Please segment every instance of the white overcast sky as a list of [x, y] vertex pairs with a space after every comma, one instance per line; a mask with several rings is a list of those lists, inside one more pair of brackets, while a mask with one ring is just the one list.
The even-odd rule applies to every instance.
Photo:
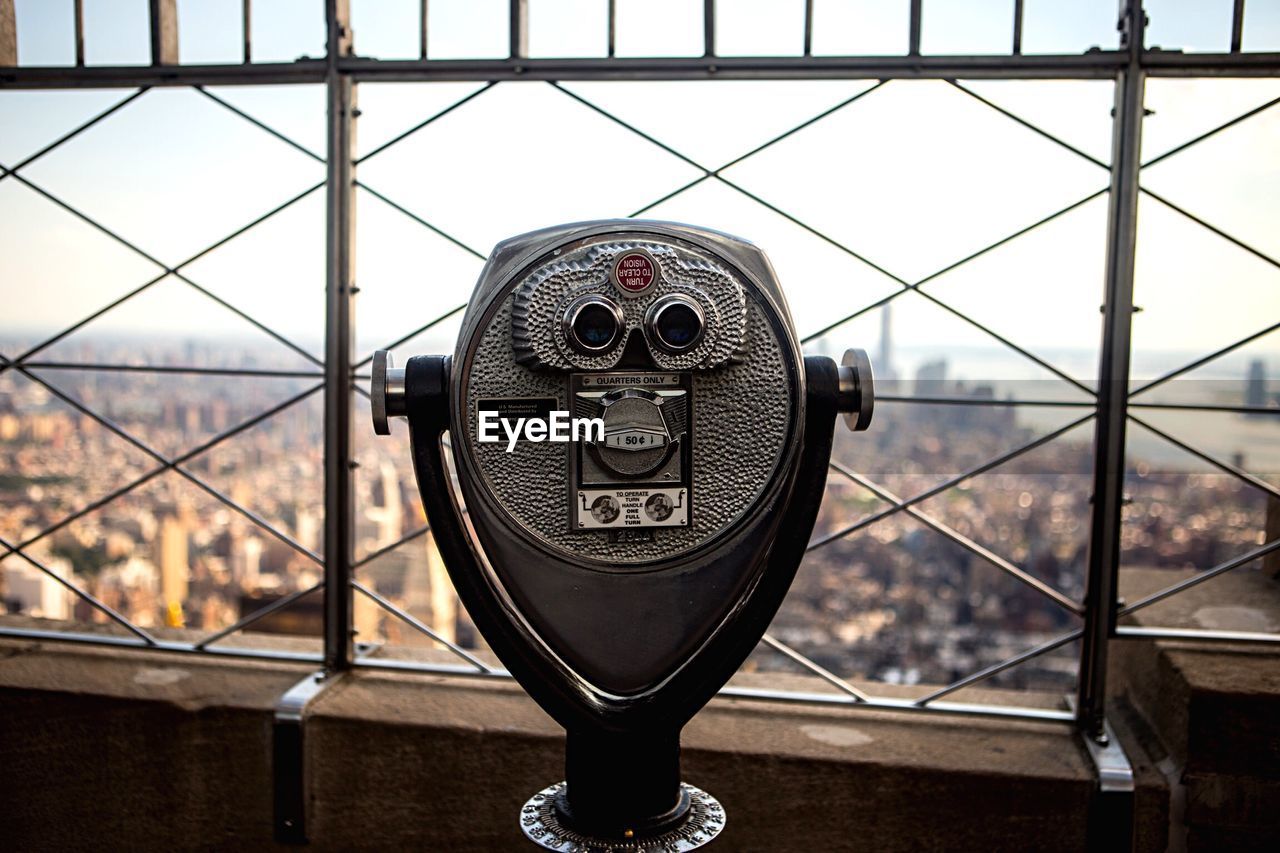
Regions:
[[[817, 229], [904, 281], [915, 281], [1107, 185], [1107, 170], [1018, 125], [946, 82], [896, 81], [723, 173], [726, 179]], [[556, 222], [629, 214], [704, 173], [544, 83], [503, 83], [359, 167], [360, 180], [483, 254], [503, 237]], [[172, 265], [323, 179], [323, 167], [191, 89], [152, 90], [105, 121], [22, 170], [24, 177]], [[1091, 377], [1099, 329], [1106, 203], [1105, 196], [926, 285], [926, 290], [1030, 350], [1058, 354], [1070, 372]], [[1214, 349], [1280, 320], [1280, 270], [1149, 199], [1141, 207], [1135, 350], [1146, 371], [1175, 367], [1186, 353]], [[55, 331], [156, 275], [156, 266], [105, 238], [14, 179], [0, 180], [0, 352], [19, 351], [19, 340]], [[563, 86], [712, 170], [873, 85], [873, 80], [805, 82], [571, 83]], [[362, 354], [464, 301], [481, 262], [363, 191], [358, 202], [358, 348]], [[801, 332], [810, 332], [900, 288], [896, 282], [719, 181], [707, 180], [646, 214], [735, 232], [762, 245], [777, 266]], [[323, 319], [323, 191], [183, 269], [193, 280], [318, 351]], [[1146, 171], [1143, 184], [1271, 257], [1280, 259], [1280, 110], [1278, 106]], [[1280, 80], [1150, 80], [1143, 158], [1148, 159], [1280, 95]], [[1103, 162], [1110, 158], [1110, 82], [967, 82], [969, 88]], [[129, 92], [0, 92], [0, 162], [9, 168]], [[254, 330], [179, 281], [169, 279], [87, 327], [81, 334], [156, 331], [216, 338]], [[904, 53], [908, 0], [816, 0], [814, 50], [819, 54]], [[927, 53], [1007, 53], [1013, 0], [926, 0], [922, 46]], [[1115, 0], [1026, 0], [1025, 51], [1070, 53], [1115, 45]], [[703, 44], [699, 0], [619, 0], [619, 55], [699, 55]], [[360, 85], [359, 151], [366, 152], [482, 86], [450, 83]], [[717, 40], [722, 54], [796, 54], [801, 50], [803, 1], [721, 0]], [[431, 0], [429, 53], [436, 57], [499, 57], [507, 52], [506, 0]], [[594, 56], [605, 52], [605, 0], [530, 0], [530, 48], [534, 56]], [[324, 154], [324, 90], [311, 86], [209, 90], [317, 153]], [[894, 302], [894, 343], [917, 358], [1000, 346], [993, 339], [915, 293]], [[323, 1], [263, 0], [254, 4], [255, 60], [276, 62], [323, 53]], [[1194, 50], [1224, 50], [1229, 39], [1231, 0], [1148, 0], [1150, 44]], [[86, 0], [86, 56], [92, 64], [146, 63], [146, 0]], [[240, 52], [240, 0], [178, 0], [181, 49], [185, 62], [236, 62]], [[352, 0], [357, 52], [388, 59], [417, 56], [417, 0]], [[16, 0], [21, 64], [71, 63], [71, 0]], [[1280, 0], [1248, 0], [1244, 48], [1280, 50]], [[830, 349], [879, 345], [880, 313], [876, 310], [832, 333]], [[1269, 357], [1280, 370], [1276, 335], [1238, 354]], [[447, 325], [406, 351], [443, 345], [453, 329]], [[1013, 355], [1009, 376], [1047, 376]]]

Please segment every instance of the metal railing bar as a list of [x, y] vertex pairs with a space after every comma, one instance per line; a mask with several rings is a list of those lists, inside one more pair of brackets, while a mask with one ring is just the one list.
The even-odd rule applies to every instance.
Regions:
[[715, 20], [716, 0], [704, 0], [703, 18], [704, 32], [704, 58], [712, 58], [716, 56], [716, 25]]
[[135, 489], [159, 475], [204, 453], [225, 441], [305, 399], [321, 389], [323, 384], [316, 385], [213, 437], [172, 460], [165, 460], [162, 465], [146, 473], [127, 484], [94, 501], [48, 527], [16, 546], [15, 550], [25, 548]]
[[[466, 304], [460, 304], [422, 326], [385, 345], [380, 348], [389, 350], [398, 347], [450, 318], [466, 308]], [[353, 365], [353, 370], [357, 370], [371, 362], [373, 358], [372, 353]]]
[[922, 11], [923, 0], [910, 0], [909, 14], [908, 55], [912, 57], [920, 57], [921, 49]]
[[654, 137], [650, 134], [599, 106], [571, 90], [565, 88], [557, 81], [548, 81], [549, 85], [582, 105], [633, 133], [648, 142], [709, 176], [714, 175], [714, 171]]
[[1115, 636], [1119, 638], [1169, 640], [1183, 640], [1199, 642], [1251, 643], [1280, 643], [1280, 633], [1271, 633], [1204, 629], [1192, 629], [1168, 627], [1118, 626]]
[[1119, 608], [1116, 615], [1120, 617], [1126, 616], [1150, 606], [1194, 586], [1198, 585], [1222, 574], [1240, 567], [1280, 549], [1280, 539], [1275, 539], [1249, 551], [1172, 585], [1164, 589]]
[[393, 146], [447, 115], [498, 85], [497, 81], [490, 81], [485, 85], [437, 112], [370, 151], [355, 159], [354, 163], [358, 165]]
[[814, 17], [813, 0], [805, 0], [804, 22], [803, 45], [802, 51], [804, 56], [812, 56], [813, 18]]
[[322, 655], [294, 651], [221, 646], [198, 650], [190, 643], [157, 639], [153, 645], [127, 637], [116, 635], [52, 630], [28, 629], [6, 626], [0, 621], [0, 638], [35, 641], [67, 642], [77, 644], [132, 648], [155, 652], [179, 653], [300, 663], [317, 663], [322, 661]]
[[296, 371], [236, 368], [199, 367], [195, 366], [114, 364], [93, 362], [23, 361], [23, 365], [32, 369], [119, 372], [155, 373], [189, 375], [205, 375], [274, 378], [321, 378], [324, 374], [314, 371]]
[[[957, 545], [1049, 599], [1062, 608], [1076, 615], [1084, 614], [1084, 607], [1055, 588], [938, 519], [914, 506], [907, 506], [902, 509], [909, 515]], [[902, 506], [902, 499], [891, 491], [879, 485], [833, 459], [828, 465], [834, 470], [879, 498], [896, 506]]]
[[76, 67], [81, 68], [85, 66], [85, 50], [83, 0], [74, 0], [73, 7], [74, 33], [74, 50]]
[[509, 671], [500, 667], [490, 667], [486, 670], [479, 670], [471, 665], [433, 661], [376, 657], [363, 653], [356, 656], [353, 663], [357, 666], [386, 671], [403, 671], [483, 679], [514, 680]]
[[891, 507], [866, 517], [847, 527], [809, 543], [805, 551], [815, 550], [903, 510], [907, 507], [929, 499], [967, 480], [980, 475], [1039, 447], [1090, 421], [1096, 416], [1091, 412], [1052, 431], [1034, 439], [913, 496], [903, 500], [900, 506]]
[[[955, 80], [948, 80], [947, 83], [998, 113], [1085, 160], [1107, 171], [1111, 168], [1109, 164], [1091, 155], [1042, 128], [1030, 121], [993, 102]], [[1022, 3], [1019, 2], [1019, 11]]]
[[[905, 403], [935, 405], [967, 405], [991, 407], [1003, 407], [1008, 406], [1023, 407], [1094, 408], [1096, 404], [1092, 401], [1075, 401], [1032, 399], [935, 396], [927, 395], [901, 395], [876, 393], [876, 403]], [[1280, 409], [1264, 411], [1275, 411], [1280, 413]]]
[[1280, 415], [1280, 408], [1269, 408], [1243, 405], [1239, 406], [1208, 404], [1170, 403], [1152, 403], [1130, 402], [1128, 408], [1134, 408], [1160, 410], [1182, 410], [1212, 412], [1270, 415]]
[[1024, 30], [1024, 0], [1015, 0], [1012, 40], [1012, 48], [1011, 53], [1019, 56], [1022, 52], [1022, 45]]
[[1177, 438], [1130, 413], [1127, 418], [1163, 440], [1251, 486], [1269, 494], [1272, 498], [1280, 500], [1280, 489], [1268, 482], [1238, 467], [1217, 458]]
[[[998, 55], [962, 56], [859, 56], [705, 57], [572, 58], [421, 60], [387, 60], [359, 57], [339, 59], [339, 70], [358, 82], [536, 80], [627, 80], [631, 81], [741, 79], [755, 80], [892, 78], [897, 79], [1111, 79], [1123, 64], [1123, 55], [1115, 51], [1096, 51], [1083, 54], [1018, 56]], [[1267, 75], [1268, 66], [1250, 54], [1228, 64], [1214, 58], [1215, 65], [1234, 75]], [[20, 75], [26, 85], [48, 85], [49, 70], [41, 69], [45, 73]], [[112, 81], [135, 79], [141, 69], [121, 68], [112, 70]], [[191, 70], [194, 75], [225, 72], [213, 65]], [[1165, 72], [1172, 75], [1188, 73], [1184, 68]]]
[[1177, 154], [1203, 141], [1280, 103], [1279, 96], [1187, 141], [1141, 164], [1141, 168], [1145, 169]]
[[528, 57], [528, 0], [509, 0], [509, 27], [510, 47], [509, 54], [512, 59]]
[[[1069, 711], [1024, 706], [945, 702], [938, 702], [925, 706], [916, 705], [912, 700], [870, 695], [864, 702], [844, 692], [822, 693], [733, 686], [722, 687], [717, 696], [723, 698], [791, 703], [840, 705], [865, 711], [886, 710], [938, 716], [975, 716], [1043, 722], [1070, 723], [1075, 720]], [[400, 672], [412, 672], [484, 679], [511, 679], [510, 673], [502, 668], [494, 668], [489, 672], [480, 672], [471, 667], [459, 664], [375, 657], [362, 655], [354, 663], [367, 668]]]
[[1260, 338], [1280, 329], [1280, 321], [1260, 330], [1206, 355], [1149, 381], [1130, 392], [1130, 399], [1166, 383], [1179, 376], [1196, 369]]
[[325, 160], [323, 156], [315, 152], [288, 136], [261, 121], [227, 101], [210, 92], [202, 85], [195, 85], [193, 89], [244, 120], [319, 163], [323, 164]]
[[1103, 188], [1068, 205], [1023, 228], [996, 241], [908, 285], [903, 289], [862, 308], [802, 338], [802, 343], [808, 343], [829, 333], [840, 326], [899, 297], [909, 290], [914, 290], [922, 285], [947, 273], [1024, 235], [1029, 232], [1058, 218], [1108, 192], [1108, 188]]
[[286, 62], [258, 62], [248, 66], [242, 63], [217, 65], [213, 64], [103, 66], [99, 65], [81, 67], [39, 66], [12, 67], [0, 69], [0, 89], [130, 88], [143, 86], [162, 87], [185, 87], [197, 84], [224, 85], [315, 84], [323, 81], [326, 65], [323, 59], [304, 58]]
[[743, 161], [788, 138], [798, 132], [830, 116], [886, 85], [888, 80], [878, 80], [870, 87], [849, 97], [827, 109], [731, 160], [714, 170], [713, 175], [725, 170]]
[[252, 60], [252, 13], [251, 0], [242, 0], [242, 60], [245, 65], [251, 64]]
[[[541, 59], [382, 60], [359, 57], [339, 57], [338, 71], [358, 82], [434, 81], [555, 80], [849, 79], [884, 77], [898, 79], [1109, 79], [1126, 63], [1128, 52], [1108, 50], [1074, 54], [1048, 55], [745, 57], [692, 57]], [[0, 88], [12, 89], [216, 85], [311, 84], [324, 82], [328, 61], [309, 57], [289, 62], [262, 62], [215, 65], [47, 67], [25, 66], [0, 70]], [[1218, 54], [1183, 54], [1166, 51], [1147, 51], [1143, 56], [1143, 67], [1154, 76], [1274, 76], [1280, 53]]]
[[616, 0], [608, 0], [607, 5], [607, 57], [611, 58], [615, 57], [616, 51]]
[[446, 648], [481, 672], [492, 673], [493, 668], [458, 645], [442, 637], [434, 630], [409, 613], [403, 610], [378, 593], [356, 580], [351, 580], [352, 587], [368, 597], [377, 604], [415, 629]]
[[201, 651], [222, 639], [247, 627], [271, 614], [287, 607], [298, 600], [324, 587], [324, 581], [322, 580], [305, 589], [298, 590], [254, 611], [233, 624], [222, 629], [194, 644], [194, 650]]
[[723, 697], [806, 704], [833, 704], [867, 711], [884, 710], [938, 715], [987, 717], [1002, 719], [1018, 719], [1031, 721], [1071, 723], [1074, 719], [1070, 712], [1042, 708], [971, 703], [938, 702], [923, 706], [915, 704], [912, 700], [878, 696], [871, 697], [865, 702], [859, 702], [840, 694], [783, 691], [730, 686], [721, 689], [717, 695]]
[[376, 198], [423, 226], [477, 258], [485, 261], [486, 256], [438, 227], [359, 180], [355, 180], [354, 185], [366, 191]]
[[838, 689], [849, 695], [859, 702], [866, 702], [870, 699], [868, 695], [851, 684], [774, 637], [766, 632], [761, 639], [763, 643], [811, 672]]
[[403, 535], [393, 542], [371, 552], [353, 563], [352, 567], [353, 571], [371, 563], [388, 553], [430, 532], [430, 525], [423, 525], [407, 534]]
[[1276, 268], [1280, 270], [1280, 261], [1228, 233], [1145, 187], [1141, 187], [1140, 192], [1154, 199], [1215, 234]]
[[712, 178], [711, 174], [705, 174], [681, 186], [659, 198], [630, 213], [627, 218], [635, 218], [657, 206], [679, 195]]
[[0, 537], [0, 544], [10, 550], [6, 557], [16, 555], [110, 618], [141, 639], [149, 645], [156, 645], [156, 640], [150, 634], [104, 603], [88, 592], [58, 575], [40, 562], [14, 546], [2, 537]]
[[4, 174], [0, 176], [1, 180], [19, 171], [100, 122], [123, 108], [146, 93], [148, 89], [144, 87], [137, 90], [110, 107], [94, 116], [85, 122], [64, 134], [10, 168], [6, 169]]
[[916, 700], [914, 704], [925, 707], [938, 699], [966, 687], [985, 680], [999, 673], [1082, 638], [1084, 631], [1081, 627], [1042, 643], [1013, 657], [987, 667]]
[[419, 55], [420, 59], [426, 60], [428, 56], [429, 0], [420, 0], [419, 5]]
[[1232, 22], [1230, 48], [1230, 53], [1241, 53], [1242, 41], [1244, 18], [1244, 12], [1245, 0], [1234, 0], [1232, 15]]

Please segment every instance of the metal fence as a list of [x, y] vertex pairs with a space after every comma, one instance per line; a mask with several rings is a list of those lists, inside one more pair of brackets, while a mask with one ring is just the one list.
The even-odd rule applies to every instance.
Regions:
[[[1113, 640], [1160, 637], [1273, 643], [1280, 635], [1116, 625], [1124, 617], [1280, 549], [1275, 538], [1140, 600], [1121, 603], [1117, 593], [1128, 424], [1137, 424], [1275, 500], [1280, 498], [1276, 485], [1154, 427], [1139, 410], [1163, 408], [1276, 415], [1272, 408], [1147, 402], [1137, 397], [1280, 328], [1280, 321], [1145, 383], [1131, 385], [1130, 372], [1137, 206], [1144, 195], [1278, 269], [1280, 261], [1140, 184], [1142, 171], [1276, 105], [1278, 98], [1218, 125], [1144, 163], [1140, 156], [1145, 84], [1149, 77], [1280, 77], [1280, 54], [1242, 52], [1245, 2], [1234, 0], [1229, 52], [1187, 53], [1145, 47], [1146, 16], [1137, 0], [1119, 2], [1120, 47], [1067, 55], [1023, 54], [1024, 1], [1013, 2], [1008, 52], [1000, 55], [946, 56], [921, 54], [923, 0], [910, 0], [905, 56], [820, 56], [813, 54], [814, 2], [805, 2], [802, 54], [770, 58], [718, 55], [715, 1], [702, 3], [705, 55], [685, 58], [617, 58], [616, 0], [607, 1], [607, 56], [559, 60], [528, 56], [529, 3], [511, 0], [508, 57], [500, 59], [435, 59], [428, 55], [427, 1], [420, 2], [419, 59], [377, 60], [356, 56], [347, 1], [326, 2], [327, 56], [288, 63], [253, 62], [249, 0], [243, 0], [244, 63], [229, 65], [186, 65], [179, 63], [175, 0], [150, 0], [150, 66], [86, 66], [82, 1], [75, 0], [75, 66], [17, 67], [13, 0], [0, 0], [0, 89], [127, 87], [137, 90], [19, 162], [0, 165], [0, 180], [17, 181], [159, 268], [156, 276], [12, 358], [0, 356], [0, 371], [16, 371], [149, 457], [155, 467], [25, 541], [0, 541], [0, 558], [14, 555], [58, 581], [127, 631], [121, 636], [53, 632], [0, 625], [0, 636], [79, 641], [192, 653], [275, 657], [318, 662], [330, 673], [361, 665], [506, 678], [506, 673], [459, 647], [355, 577], [356, 568], [427, 532], [425, 526], [358, 560], [353, 541], [353, 430], [368, 429], [352, 417], [370, 357], [358, 357], [353, 344], [353, 235], [357, 189], [362, 189], [479, 259], [483, 252], [450, 234], [447, 223], [428, 221], [357, 178], [357, 166], [505, 81], [543, 81], [585, 108], [697, 170], [699, 177], [632, 213], [637, 215], [706, 182], [727, 188], [891, 279], [898, 289], [807, 336], [806, 343], [911, 292], [1057, 377], [1085, 396], [1077, 415], [1066, 425], [905, 498], [836, 460], [831, 470], [887, 503], [887, 508], [816, 538], [810, 548], [818, 549], [901, 512], [1083, 621], [1081, 626], [911, 701], [869, 694], [769, 634], [763, 643], [834, 687], [836, 692], [803, 694], [730, 687], [726, 694], [764, 698], [1057, 720], [1078, 724], [1102, 769], [1124, 765], [1123, 756], [1110, 755], [1105, 710], [1108, 647]], [[1108, 173], [1110, 184], [926, 276], [906, 278], [875, 264], [860, 248], [839, 240], [730, 178], [725, 172], [893, 80], [936, 79]], [[325, 179], [183, 260], [158, 258], [22, 174], [28, 166], [157, 87], [189, 87], [327, 168]], [[324, 569], [323, 579], [193, 643], [160, 639], [39, 562], [28, 549], [73, 521], [171, 471]], [[206, 372], [306, 379], [306, 390], [180, 454], [163, 454], [42, 378], [37, 370], [76, 367], [40, 359], [56, 343], [170, 276], [218, 303], [307, 361], [310, 369]], [[1108, 200], [1103, 330], [1096, 385], [1080, 380], [936, 295], [927, 287], [939, 277], [1105, 195]], [[1095, 433], [1086, 592], [1079, 601], [924, 511], [922, 503], [1090, 422]], [[560, 83], [564, 81], [727, 80], [731, 79], [867, 79], [874, 85], [722, 165], [703, 163]], [[187, 267], [222, 245], [323, 189], [326, 207], [326, 327], [323, 359], [191, 278]], [[322, 552], [312, 551], [184, 466], [187, 461], [318, 393], [324, 400], [324, 532]], [[963, 80], [1101, 80], [1113, 82], [1112, 156], [1107, 163], [1036, 123], [986, 98]], [[398, 81], [472, 81], [488, 83], [371, 151], [356, 156], [353, 133], [358, 85]], [[1070, 710], [950, 702], [944, 697], [1077, 641], [1081, 643], [1078, 689]], [[323, 84], [327, 93], [327, 151], [312, 149], [203, 87], [212, 85]], [[456, 665], [381, 659], [362, 653], [353, 642], [353, 595], [365, 596], [457, 654]], [[324, 655], [222, 646], [217, 642], [319, 590], [324, 590]], [[890, 395], [889, 401], [971, 405], [973, 399]], [[460, 305], [386, 346], [396, 347], [460, 312]], [[98, 363], [95, 370], [166, 370]], [[172, 368], [187, 376], [200, 369]]]

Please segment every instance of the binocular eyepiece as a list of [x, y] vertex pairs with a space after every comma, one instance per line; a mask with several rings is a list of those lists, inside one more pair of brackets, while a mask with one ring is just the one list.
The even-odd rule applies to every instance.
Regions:
[[371, 393], [374, 430], [387, 435], [391, 417], [407, 417], [420, 489], [434, 536], [460, 598], [492, 649], [535, 700], [567, 730], [566, 781], [543, 790], [525, 805], [521, 821], [527, 837], [550, 849], [644, 841], [658, 849], [692, 849], [718, 835], [726, 816], [712, 796], [679, 780], [679, 731], [751, 653], [781, 603], [805, 550], [821, 500], [837, 414], [854, 430], [867, 429], [873, 410], [872, 368], [863, 350], [849, 350], [840, 365], [823, 356], [804, 356], [781, 289], [766, 256], [751, 243], [718, 232], [673, 223], [611, 220], [562, 226], [512, 238], [494, 248], [470, 300], [451, 356], [417, 356], [398, 369], [384, 351], [375, 356]]

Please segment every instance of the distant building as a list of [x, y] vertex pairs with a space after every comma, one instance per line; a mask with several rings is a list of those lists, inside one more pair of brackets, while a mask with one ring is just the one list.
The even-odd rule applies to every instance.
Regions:
[[181, 627], [180, 622], [181, 607], [187, 598], [189, 577], [188, 531], [186, 525], [178, 517], [168, 516], [162, 522], [159, 539], [162, 603], [165, 610], [167, 623], [172, 627]]
[[919, 367], [916, 373], [916, 393], [920, 395], [939, 395], [945, 393], [949, 366], [947, 360], [944, 358], [926, 362]]
[[892, 303], [886, 303], [881, 310], [881, 336], [878, 362], [872, 366], [878, 379], [887, 380], [895, 379], [892, 356]]
[[1250, 361], [1246, 378], [1245, 405], [1254, 408], [1264, 408], [1268, 406], [1267, 387], [1267, 380], [1265, 362], [1261, 359], [1255, 359]]
[[[10, 607], [21, 613], [44, 618], [64, 620], [70, 617], [68, 592], [56, 579], [30, 565], [13, 560], [5, 568], [5, 600]], [[62, 557], [45, 560], [46, 567], [58, 577], [71, 582], [72, 571], [70, 562]]]

